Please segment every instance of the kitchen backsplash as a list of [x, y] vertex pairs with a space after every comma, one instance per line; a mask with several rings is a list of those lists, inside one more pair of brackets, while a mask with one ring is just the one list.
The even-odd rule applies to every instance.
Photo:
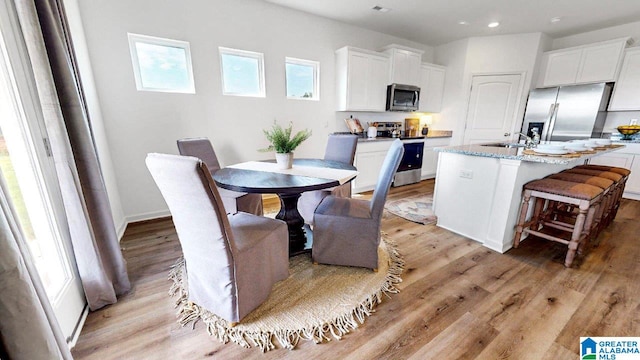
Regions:
[[616, 128], [621, 125], [629, 125], [631, 119], [638, 119], [638, 123], [640, 124], [640, 111], [617, 111], [615, 112], [608, 112], [604, 127], [605, 132], [617, 133]]

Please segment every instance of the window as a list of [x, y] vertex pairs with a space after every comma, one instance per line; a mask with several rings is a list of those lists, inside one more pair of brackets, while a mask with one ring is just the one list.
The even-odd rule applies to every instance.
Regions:
[[221, 66], [223, 95], [265, 97], [264, 62], [264, 57], [262, 53], [219, 47]]
[[292, 58], [287, 57], [285, 61], [286, 65], [286, 90], [287, 98], [290, 99], [319, 100], [319, 62]]
[[137, 90], [142, 91], [152, 91], [186, 93], [195, 93], [194, 81], [192, 71], [190, 50], [188, 42], [153, 37], [128, 33], [129, 42]]

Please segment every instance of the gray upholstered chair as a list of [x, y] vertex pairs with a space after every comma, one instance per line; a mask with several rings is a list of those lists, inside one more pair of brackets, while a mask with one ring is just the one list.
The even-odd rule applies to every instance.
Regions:
[[[241, 211], [261, 216], [263, 215], [262, 194], [256, 194], [232, 191], [226, 189], [220, 188], [218, 189], [223, 200], [227, 213], [234, 213]], [[181, 139], [176, 142], [181, 155], [192, 156], [199, 158], [207, 165], [212, 175], [221, 168], [215, 152], [210, 141], [206, 138], [192, 138], [188, 139]]]
[[170, 210], [185, 259], [189, 300], [205, 308], [228, 321], [234, 325], [268, 298], [273, 284], [288, 277], [288, 236], [287, 225], [283, 221], [241, 212], [227, 215], [217, 188], [206, 165], [196, 157], [161, 154], [149, 154], [146, 159], [147, 166]]
[[382, 214], [388, 192], [404, 152], [403, 143], [399, 140], [394, 140], [386, 156], [371, 201], [365, 200], [328, 196], [320, 203], [315, 212], [312, 251], [312, 258], [315, 263], [363, 267], [378, 270], [378, 252]]
[[[328, 189], [305, 192], [303, 192], [298, 202], [298, 210], [304, 219], [306, 224], [313, 224], [313, 215], [315, 210], [321, 201], [326, 197], [330, 195], [341, 197], [351, 197], [351, 184], [350, 182]], [[331, 134], [328, 139], [327, 146], [325, 151], [324, 160], [336, 161], [353, 165], [358, 137], [357, 135], [337, 134]]]

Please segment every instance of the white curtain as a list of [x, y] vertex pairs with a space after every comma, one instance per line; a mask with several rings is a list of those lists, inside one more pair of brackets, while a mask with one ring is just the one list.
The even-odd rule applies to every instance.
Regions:
[[80, 277], [90, 309], [95, 310], [118, 301], [116, 296], [129, 292], [130, 286], [125, 261], [121, 253], [91, 130], [91, 123], [87, 113], [81, 82], [79, 77], [62, 3], [56, 0], [15, 0], [21, 26], [34, 72], [36, 83], [61, 189], [76, 261]]
[[16, 221], [15, 213], [8, 199], [6, 185], [0, 175], [0, 328], [0, 337], [2, 341], [2, 350], [0, 356], [4, 356], [8, 359], [18, 360], [22, 359], [29, 360], [72, 359], [68, 346], [58, 324], [29, 252], [23, 235]]

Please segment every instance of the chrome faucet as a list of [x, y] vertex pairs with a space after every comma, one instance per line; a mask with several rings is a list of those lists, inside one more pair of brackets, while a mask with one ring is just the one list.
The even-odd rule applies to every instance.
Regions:
[[531, 137], [523, 133], [518, 133], [520, 138], [521, 137], [524, 136], [525, 138], [525, 147], [526, 149], [530, 149], [534, 147], [536, 145]]

